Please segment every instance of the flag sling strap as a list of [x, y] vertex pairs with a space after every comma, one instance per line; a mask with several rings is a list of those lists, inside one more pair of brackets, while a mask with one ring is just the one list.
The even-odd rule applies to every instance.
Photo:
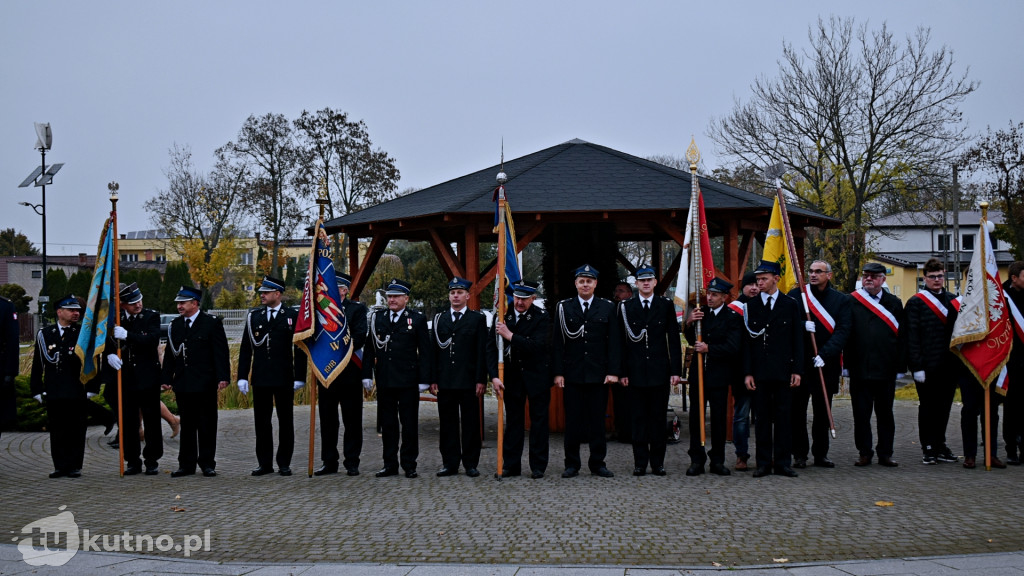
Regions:
[[899, 329], [899, 323], [893, 314], [876, 302], [862, 287], [851, 294], [852, 297], [866, 307], [882, 320], [892, 331], [896, 335]]

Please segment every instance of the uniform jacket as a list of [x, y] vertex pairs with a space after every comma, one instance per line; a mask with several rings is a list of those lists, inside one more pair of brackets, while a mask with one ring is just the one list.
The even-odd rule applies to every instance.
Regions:
[[294, 329], [298, 312], [292, 308], [281, 305], [273, 321], [267, 319], [267, 306], [251, 309], [246, 318], [239, 352], [238, 369], [238, 379], [250, 381], [253, 387], [292, 387], [294, 381], [306, 381], [306, 354], [293, 344]]
[[79, 334], [79, 326], [72, 325], [65, 329], [63, 339], [56, 324], [52, 324], [40, 330], [37, 334], [34, 350], [30, 381], [31, 395], [46, 393], [48, 399], [84, 399], [86, 395], [86, 388], [81, 382], [80, 377], [82, 365], [81, 361], [75, 353], [75, 348]]
[[[434, 356], [434, 376], [430, 382], [438, 384], [439, 389], [475, 389], [476, 384], [487, 382], [488, 358], [487, 352], [488, 332], [486, 318], [482, 313], [465, 308], [458, 322], [453, 322], [450, 308], [435, 316], [431, 333]], [[493, 372], [497, 371], [495, 363]]]
[[168, 328], [168, 341], [163, 360], [163, 382], [171, 385], [176, 392], [193, 393], [217, 389], [218, 383], [230, 379], [229, 351], [222, 320], [205, 312], [200, 311], [191, 327], [186, 329], [183, 316], [179, 316], [173, 320]]
[[[817, 345], [818, 353], [826, 363], [826, 367], [839, 366], [839, 361], [849, 336], [851, 327], [851, 306], [850, 297], [846, 294], [837, 290], [829, 283], [823, 291], [809, 285], [807, 287], [832, 318], [835, 324], [835, 330], [830, 333], [828, 328], [812, 312], [810, 316], [815, 325], [814, 339]], [[805, 355], [807, 359], [805, 366], [809, 374], [813, 368], [813, 348], [811, 344], [811, 335], [805, 331]], [[805, 317], [806, 310], [801, 301], [801, 293], [799, 288], [793, 288], [788, 295], [797, 300]]]
[[[550, 318], [546, 311], [532, 304], [516, 322], [514, 309], [510, 309], [505, 316], [504, 321], [513, 334], [512, 341], [504, 343], [504, 383], [507, 393], [514, 396], [546, 394], [553, 385], [549, 367]], [[493, 327], [488, 341], [489, 363], [492, 377], [497, 377], [497, 337]]]
[[[851, 333], [844, 354], [844, 365], [848, 368], [851, 378], [873, 380], [893, 380], [897, 374], [903, 372], [906, 366], [905, 357], [899, 336], [893, 333], [886, 323], [859, 301], [851, 300]], [[899, 298], [883, 290], [881, 294], [880, 304], [898, 320], [900, 333], [904, 331], [905, 322], [902, 303]]]
[[[161, 368], [158, 352], [160, 336], [160, 314], [149, 309], [144, 309], [133, 319], [122, 309], [121, 314], [121, 326], [128, 332], [127, 339], [120, 341], [109, 338], [107, 350], [111, 353], [120, 345], [122, 363], [121, 380], [124, 389], [141, 390], [159, 387], [162, 381]], [[104, 358], [104, 379], [111, 385], [111, 389], [116, 389], [117, 373], [107, 366]]]
[[432, 365], [433, 353], [429, 332], [425, 316], [420, 312], [406, 308], [393, 326], [390, 320], [390, 310], [386, 309], [375, 312], [371, 318], [370, 334], [364, 348], [363, 365], [363, 379], [375, 378], [378, 387], [387, 388], [405, 388], [432, 383], [433, 369]]
[[[747, 337], [743, 338], [744, 352], [744, 375], [752, 375], [756, 383], [764, 380], [775, 381], [789, 381], [792, 374], [803, 375], [804, 370], [804, 319], [801, 313], [801, 304], [777, 290], [773, 298], [777, 298], [771, 309], [767, 308], [760, 295], [749, 300], [746, 304]], [[759, 336], [753, 336], [763, 329], [764, 333]]]
[[[1014, 331], [1014, 341], [1008, 365], [1008, 371], [1012, 371], [1015, 379], [1021, 378], [1024, 373], [1024, 342], [1019, 337], [1016, 328]], [[1024, 290], [1015, 289], [1012, 284], [1012, 280], [1008, 279], [1003, 284], [1003, 288], [1007, 298], [1012, 299], [1018, 310], [1024, 313]]]
[[637, 296], [618, 304], [618, 324], [617, 331], [621, 331], [622, 357], [620, 376], [629, 378], [629, 386], [643, 387], [670, 386], [670, 376], [682, 376], [682, 355], [679, 325], [677, 321], [673, 302], [663, 297], [652, 296], [649, 313], [644, 311], [641, 296]]
[[906, 359], [910, 372], [940, 369], [944, 363], [952, 361], [959, 362], [949, 348], [953, 329], [958, 313], [951, 303], [957, 296], [943, 289], [937, 296], [938, 300], [943, 303], [948, 312], [945, 324], [921, 297], [914, 296], [909, 299], [904, 310], [905, 324], [901, 324], [901, 332], [905, 329]]
[[552, 321], [556, 323], [552, 340], [552, 373], [556, 376], [563, 376], [566, 383], [603, 383], [606, 375], [618, 375], [621, 371], [621, 331], [616, 329], [616, 306], [608, 299], [593, 297], [588, 313], [584, 315], [579, 299], [575, 296], [557, 303]]
[[346, 298], [342, 304], [352, 341], [352, 346], [353, 354], [358, 351], [363, 349], [366, 341], [368, 330], [368, 308], [363, 303], [351, 300]]
[[19, 329], [16, 311], [14, 305], [7, 299], [0, 296], [0, 386], [3, 386], [3, 377], [15, 377], [19, 371]]
[[[706, 386], [715, 388], [741, 385], [743, 378], [742, 365], [739, 361], [743, 340], [746, 335], [741, 316], [724, 304], [716, 316], [707, 305], [700, 307], [705, 316], [701, 322], [702, 339], [708, 346], [708, 352], [703, 355], [705, 364], [704, 381]], [[698, 355], [695, 353], [689, 367], [688, 382], [695, 385], [698, 379], [697, 366]], [[696, 342], [695, 327], [692, 323], [686, 330], [686, 335], [689, 342]]]

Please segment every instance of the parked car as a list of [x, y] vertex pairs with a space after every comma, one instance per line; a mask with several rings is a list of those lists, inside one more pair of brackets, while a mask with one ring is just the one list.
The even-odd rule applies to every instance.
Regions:
[[179, 314], [160, 314], [160, 328], [161, 334], [160, 338], [161, 342], [165, 342], [167, 337], [167, 331], [171, 323]]

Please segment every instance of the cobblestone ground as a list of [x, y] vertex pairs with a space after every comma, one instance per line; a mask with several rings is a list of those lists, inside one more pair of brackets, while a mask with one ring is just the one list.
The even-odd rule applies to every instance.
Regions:
[[[478, 478], [433, 476], [440, 465], [437, 412], [433, 403], [421, 403], [419, 479], [373, 477], [381, 462], [381, 444], [376, 432], [376, 405], [367, 403], [364, 412], [364, 449], [360, 476], [307, 477], [309, 413], [305, 407], [296, 411], [295, 477], [248, 475], [255, 462], [251, 410], [221, 411], [216, 478], [169, 478], [176, 466], [178, 439], [166, 439], [160, 476], [117, 477], [117, 452], [109, 448], [98, 427], [89, 429], [83, 478], [50, 480], [49, 436], [44, 433], [4, 433], [0, 441], [0, 527], [13, 542], [23, 538], [22, 527], [67, 506], [79, 527], [95, 534], [169, 535], [177, 539], [210, 531], [209, 549], [194, 552], [193, 559], [233, 562], [469, 563], [473, 564], [662, 566], [767, 565], [782, 559], [795, 563], [1016, 551], [1024, 549], [1024, 533], [1014, 528], [1024, 524], [1019, 498], [1024, 469], [967, 470], [958, 464], [921, 465], [916, 426], [916, 403], [897, 402], [896, 468], [855, 467], [850, 403], [838, 399], [834, 410], [839, 435], [829, 455], [839, 466], [834, 469], [807, 468], [795, 479], [772, 476], [755, 480], [746, 474], [686, 477], [688, 439], [668, 447], [668, 477], [632, 477], [631, 446], [610, 442], [607, 462], [617, 476], [607, 480], [584, 473], [576, 479], [562, 479], [562, 435], [552, 435], [551, 464], [544, 479], [494, 479], [496, 403], [486, 404], [487, 439]], [[959, 406], [949, 421], [949, 445], [960, 454]], [[727, 465], [735, 459], [728, 446]], [[319, 466], [319, 437], [315, 451]]]

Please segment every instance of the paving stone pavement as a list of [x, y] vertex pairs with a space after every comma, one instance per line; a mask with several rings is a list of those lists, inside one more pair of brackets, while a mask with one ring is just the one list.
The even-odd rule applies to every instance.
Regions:
[[[80, 553], [64, 568], [77, 573], [316, 573], [332, 564], [368, 574], [492, 573], [497, 574], [573, 574], [572, 565], [583, 574], [697, 574], [745, 566], [744, 574], [942, 574], [993, 563], [983, 574], [1024, 572], [1023, 511], [1018, 502], [1023, 469], [967, 470], [958, 464], [921, 465], [916, 426], [917, 402], [897, 402], [896, 468], [855, 467], [850, 401], [839, 399], [834, 406], [838, 435], [830, 454], [838, 468], [800, 470], [800, 478], [753, 478], [749, 475], [686, 477], [688, 439], [668, 447], [668, 477], [632, 477], [631, 447], [610, 442], [607, 461], [616, 478], [604, 479], [584, 473], [573, 479], [562, 479], [562, 435], [553, 434], [551, 464], [544, 479], [494, 479], [496, 403], [489, 399], [485, 409], [488, 432], [479, 478], [433, 476], [440, 465], [436, 404], [421, 403], [419, 479], [373, 477], [382, 462], [374, 403], [364, 409], [362, 476], [307, 477], [309, 408], [296, 408], [296, 446], [292, 477], [248, 475], [255, 462], [251, 410], [220, 411], [217, 477], [169, 478], [176, 465], [178, 440], [166, 438], [161, 475], [118, 478], [116, 451], [108, 448], [99, 428], [89, 429], [83, 478], [52, 480], [47, 433], [4, 433], [0, 441], [0, 527], [13, 545], [0, 545], [0, 574], [32, 572], [13, 544], [24, 539], [23, 526], [67, 508], [80, 530], [110, 537], [96, 547], [110, 549], [115, 534], [167, 536], [179, 544], [208, 533], [210, 539], [185, 562], [182, 551], [116, 550], [122, 554]], [[960, 453], [959, 409], [955, 406], [947, 435], [951, 448]], [[730, 446], [726, 464], [734, 462]]]

